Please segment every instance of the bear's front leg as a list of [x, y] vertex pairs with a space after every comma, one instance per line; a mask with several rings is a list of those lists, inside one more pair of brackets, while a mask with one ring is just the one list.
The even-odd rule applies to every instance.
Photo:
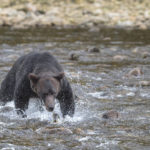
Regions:
[[28, 107], [29, 99], [23, 99], [19, 98], [18, 100], [18, 98], [14, 100], [15, 104], [15, 107], [17, 114], [23, 118], [27, 117], [27, 114], [26, 116], [25, 111]]
[[66, 79], [62, 86], [61, 89], [62, 87], [62, 89], [59, 94], [57, 98], [58, 98], [60, 104], [60, 108], [63, 115], [64, 118], [66, 115], [72, 116], [70, 117], [73, 117], [75, 109], [75, 104], [73, 96], [73, 93], [70, 85], [68, 81]]
[[70, 115], [68, 116], [73, 117], [75, 109], [75, 107], [74, 100], [71, 98], [69, 98], [69, 99], [64, 96], [64, 99], [60, 100], [61, 101], [60, 104], [60, 108], [64, 118], [65, 118], [66, 115]]
[[18, 85], [15, 90], [14, 97], [15, 106], [17, 114], [24, 118], [25, 117], [27, 117], [27, 114], [26, 116], [25, 111], [28, 107], [29, 102], [30, 94], [29, 88], [24, 86], [26, 84], [22, 84], [25, 82], [21, 82], [21, 84], [18, 84]]

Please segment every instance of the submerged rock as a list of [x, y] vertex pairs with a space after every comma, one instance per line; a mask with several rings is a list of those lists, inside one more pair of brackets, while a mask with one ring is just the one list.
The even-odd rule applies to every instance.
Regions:
[[79, 60], [79, 54], [73, 52], [69, 54], [69, 60], [77, 60], [75, 61]]
[[95, 47], [88, 49], [89, 52], [94, 53], [99, 53], [100, 51], [100, 49], [96, 47]]
[[119, 113], [116, 111], [109, 111], [105, 113], [102, 115], [103, 120], [104, 119], [117, 119], [119, 117]]
[[120, 61], [127, 60], [128, 57], [124, 55], [115, 55], [113, 58], [114, 61]]
[[145, 58], [143, 59], [150, 57], [150, 53], [148, 52], [143, 52], [142, 54], [142, 58]]
[[150, 81], [139, 81], [139, 84], [142, 86], [150, 86]]
[[143, 73], [141, 69], [142, 68], [137, 67], [135, 68], [130, 71], [129, 72], [126, 76], [128, 77], [135, 76], [141, 76]]

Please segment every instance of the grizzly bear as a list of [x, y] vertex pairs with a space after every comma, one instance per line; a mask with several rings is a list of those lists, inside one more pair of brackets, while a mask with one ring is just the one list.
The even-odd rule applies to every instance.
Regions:
[[21, 117], [26, 117], [25, 111], [28, 107], [30, 97], [31, 98], [38, 98], [43, 102], [45, 106], [48, 111], [53, 111], [55, 106], [55, 99], [57, 99], [60, 104], [60, 107], [63, 117], [67, 116], [65, 115], [73, 116], [75, 110], [75, 106], [72, 89], [69, 82], [66, 77], [63, 69], [54, 56], [47, 52], [32, 52], [19, 58], [14, 64], [2, 82], [0, 92], [0, 102], [4, 105], [8, 102], [14, 100], [14, 102], [17, 114], [23, 116]]

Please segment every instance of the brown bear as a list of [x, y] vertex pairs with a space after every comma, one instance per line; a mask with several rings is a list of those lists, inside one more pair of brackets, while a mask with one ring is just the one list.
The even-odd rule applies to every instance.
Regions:
[[55, 106], [55, 99], [58, 99], [63, 117], [67, 115], [73, 116], [75, 108], [75, 106], [72, 89], [64, 73], [64, 71], [62, 67], [58, 62], [54, 56], [47, 52], [40, 53], [38, 52], [33, 52], [19, 58], [14, 64], [6, 76], [6, 77], [2, 82], [0, 92], [0, 102], [4, 105], [9, 101], [10, 101], [14, 100], [17, 113], [23, 117], [26, 117], [25, 111], [28, 107], [30, 97], [31, 98], [38, 98], [42, 100], [45, 105], [47, 110], [49, 111], [53, 111]]

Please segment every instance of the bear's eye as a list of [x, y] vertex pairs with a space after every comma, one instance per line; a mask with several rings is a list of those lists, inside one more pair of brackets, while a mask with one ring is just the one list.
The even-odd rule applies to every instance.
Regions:
[[43, 93], [42, 96], [44, 99], [47, 95], [48, 97], [48, 93]]
[[54, 90], [52, 92], [50, 89], [49, 93], [50, 95], [54, 95], [55, 97], [56, 93]]

